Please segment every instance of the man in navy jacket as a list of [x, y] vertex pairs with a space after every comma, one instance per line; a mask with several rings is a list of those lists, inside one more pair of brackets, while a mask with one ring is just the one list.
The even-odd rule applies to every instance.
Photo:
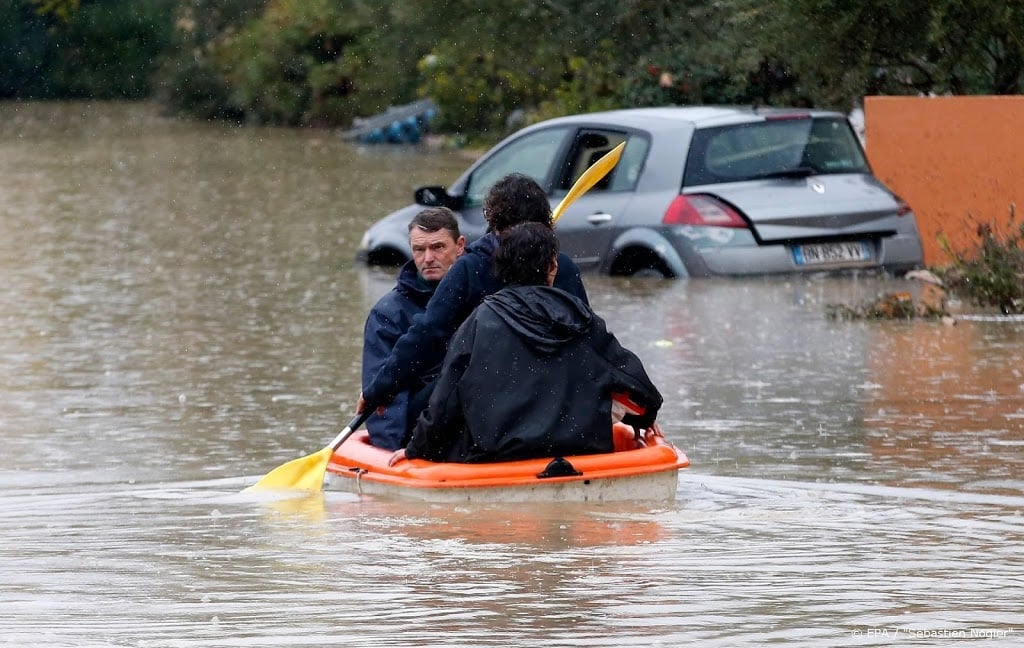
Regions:
[[[417, 214], [409, 224], [409, 240], [413, 258], [400, 269], [395, 287], [378, 301], [369, 313], [364, 326], [362, 377], [364, 386], [370, 381], [389, 357], [396, 342], [410, 327], [414, 317], [425, 310], [428, 302], [443, 277], [464, 251], [465, 239], [460, 233], [457, 219], [448, 208], [438, 207], [425, 209]], [[383, 411], [374, 413], [366, 422], [371, 442], [378, 447], [393, 450], [405, 445], [410, 430], [422, 408], [410, 413], [410, 398], [424, 386], [425, 382], [398, 393]], [[429, 382], [429, 371], [424, 380]]]
[[[392, 402], [400, 392], [418, 388], [410, 414], [416, 416], [426, 407], [432, 388], [433, 373], [443, 360], [449, 341], [456, 330], [485, 297], [500, 290], [505, 284], [493, 274], [492, 259], [502, 234], [515, 225], [525, 222], [539, 222], [551, 227], [551, 206], [543, 189], [531, 178], [522, 174], [513, 173], [498, 180], [486, 195], [483, 211], [489, 225], [488, 234], [469, 245], [438, 286], [424, 313], [414, 318], [412, 326], [395, 344], [390, 355], [371, 380], [363, 382], [363, 390], [356, 408], [357, 413], [368, 407], [379, 408]], [[554, 286], [574, 295], [585, 304], [589, 303], [578, 266], [565, 254], [559, 253]]]

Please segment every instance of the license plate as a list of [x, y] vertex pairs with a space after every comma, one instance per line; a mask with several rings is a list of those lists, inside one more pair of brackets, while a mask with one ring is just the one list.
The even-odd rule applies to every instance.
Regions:
[[869, 249], [867, 244], [863, 242], [843, 242], [839, 243], [810, 244], [794, 246], [793, 251], [795, 261], [797, 265], [811, 265], [832, 264], [867, 261], [871, 258]]

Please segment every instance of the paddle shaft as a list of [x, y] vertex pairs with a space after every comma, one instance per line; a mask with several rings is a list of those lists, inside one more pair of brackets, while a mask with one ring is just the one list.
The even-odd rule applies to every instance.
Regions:
[[329, 445], [332, 450], [336, 450], [354, 432], [371, 416], [374, 410], [367, 406], [362, 413], [356, 415]]
[[313, 454], [285, 463], [271, 471], [255, 484], [247, 488], [242, 492], [272, 490], [300, 490], [310, 492], [318, 492], [322, 489], [326, 470], [334, 451], [373, 413], [373, 409], [367, 408], [355, 417], [328, 446]]

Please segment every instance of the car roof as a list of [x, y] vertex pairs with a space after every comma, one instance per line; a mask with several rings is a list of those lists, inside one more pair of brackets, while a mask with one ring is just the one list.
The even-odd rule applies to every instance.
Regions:
[[839, 112], [800, 108], [785, 108], [742, 106], [665, 106], [656, 107], [623, 109], [574, 115], [556, 118], [539, 123], [533, 126], [550, 125], [561, 123], [598, 123], [649, 129], [656, 124], [666, 127], [685, 125], [695, 128], [704, 128], [739, 123], [746, 123], [760, 121], [770, 117], [798, 116], [846, 118]]

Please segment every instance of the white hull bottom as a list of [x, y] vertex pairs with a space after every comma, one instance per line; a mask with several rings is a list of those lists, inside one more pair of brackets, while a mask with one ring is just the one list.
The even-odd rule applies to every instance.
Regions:
[[379, 482], [354, 475], [350, 476], [327, 472], [325, 488], [331, 490], [433, 502], [450, 503], [481, 502], [558, 502], [569, 501], [592, 502], [643, 501], [670, 501], [675, 499], [678, 482], [678, 470], [667, 470], [659, 472], [623, 477], [613, 477], [567, 481], [539, 481], [534, 484], [503, 486], [469, 487], [426, 487], [401, 485]]

